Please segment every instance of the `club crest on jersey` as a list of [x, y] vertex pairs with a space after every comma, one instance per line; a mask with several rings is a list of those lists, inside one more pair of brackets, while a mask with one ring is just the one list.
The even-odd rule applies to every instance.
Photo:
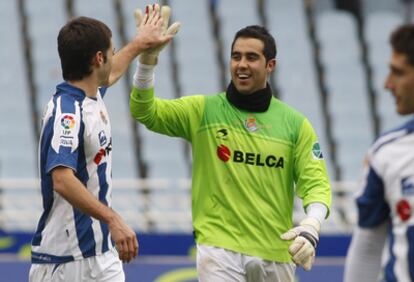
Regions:
[[323, 158], [323, 156], [322, 151], [318, 142], [316, 142], [313, 144], [312, 151], [312, 155], [314, 159], [318, 160], [322, 160]]
[[402, 221], [404, 222], [410, 219], [411, 218], [411, 214], [412, 212], [410, 203], [407, 200], [403, 199], [397, 203], [396, 208], [397, 213]]
[[247, 130], [251, 132], [254, 132], [258, 130], [258, 127], [256, 122], [256, 118], [252, 115], [248, 115], [247, 119], [245, 121], [244, 125]]

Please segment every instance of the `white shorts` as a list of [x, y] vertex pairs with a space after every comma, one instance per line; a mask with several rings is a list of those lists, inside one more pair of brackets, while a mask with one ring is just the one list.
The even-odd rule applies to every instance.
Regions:
[[264, 260], [260, 258], [246, 255], [221, 248], [203, 245], [197, 245], [197, 267], [198, 277], [200, 282], [225, 282], [223, 281], [229, 282], [233, 281], [242, 282], [292, 282], [294, 281], [296, 266], [294, 263], [280, 263]]
[[119, 258], [116, 250], [110, 250], [101, 255], [87, 258], [66, 263], [58, 264], [32, 264], [29, 275], [29, 282], [125, 282], [125, 276], [123, 270], [122, 263]]

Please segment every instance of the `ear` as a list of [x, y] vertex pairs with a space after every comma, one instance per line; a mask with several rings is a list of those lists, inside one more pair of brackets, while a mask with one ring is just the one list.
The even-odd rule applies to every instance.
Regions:
[[102, 66], [100, 65], [104, 64], [104, 55], [102, 51], [97, 51], [95, 55], [92, 60], [92, 64], [96, 66]]
[[276, 59], [272, 59], [268, 61], [266, 67], [269, 75], [276, 67]]

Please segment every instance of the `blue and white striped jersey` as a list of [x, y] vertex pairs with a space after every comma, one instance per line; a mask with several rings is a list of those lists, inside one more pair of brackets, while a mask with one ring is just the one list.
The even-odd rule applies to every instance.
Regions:
[[43, 206], [43, 213], [40, 218], [36, 232], [32, 241], [32, 263], [61, 263], [101, 254], [113, 248], [107, 225], [87, 215], [76, 209], [53, 189], [52, 184], [51, 172], [55, 167], [62, 166], [72, 168], [76, 176], [94, 196], [110, 207], [112, 186], [111, 173], [111, 151], [112, 147], [111, 128], [107, 111], [102, 98], [105, 93], [106, 88], [100, 88], [95, 98], [88, 98], [82, 90], [67, 83], [57, 85], [57, 90], [49, 102], [44, 113], [42, 129], [39, 147], [39, 160]]
[[357, 199], [358, 211], [358, 223], [360, 227], [365, 228], [374, 227], [385, 221], [389, 221], [388, 242], [389, 247], [387, 259], [384, 269], [384, 281], [414, 281], [414, 118], [403, 126], [382, 135], [371, 148], [368, 155], [368, 166], [362, 192]]

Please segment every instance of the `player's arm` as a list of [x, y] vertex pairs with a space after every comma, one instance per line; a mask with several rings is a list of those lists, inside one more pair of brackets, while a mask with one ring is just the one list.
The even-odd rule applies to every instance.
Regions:
[[387, 234], [387, 223], [383, 223], [377, 227], [365, 228], [357, 227], [354, 231], [351, 244], [348, 250], [348, 253], [346, 258], [344, 274], [344, 282], [364, 281], [368, 282], [373, 281], [371, 282], [377, 281], [381, 267], [381, 257]]
[[138, 244], [135, 233], [122, 219], [119, 215], [110, 208], [102, 203], [92, 195], [74, 174], [73, 170], [67, 167], [59, 166], [51, 170], [54, 190], [70, 203], [70, 204], [84, 213], [108, 224], [109, 230], [118, 250], [120, 259], [125, 262], [131, 261], [138, 253]]
[[300, 222], [299, 226], [292, 228], [280, 236], [284, 240], [292, 240], [289, 250], [293, 260], [296, 264], [301, 266], [306, 270], [310, 270], [313, 265], [317, 246], [319, 242], [319, 235], [322, 223], [329, 213], [329, 209], [331, 201], [331, 190], [327, 174], [326, 168], [316, 135], [311, 125], [307, 119], [304, 119], [301, 124], [295, 147], [294, 158], [294, 171], [296, 186], [296, 193], [302, 199], [307, 217]]
[[146, 13], [139, 25], [139, 32], [134, 39], [115, 54], [113, 58], [113, 63], [109, 79], [109, 86], [113, 84], [122, 76], [133, 59], [146, 50], [153, 49], [160, 46], [164, 46], [171, 40], [172, 36], [171, 34], [166, 34], [163, 28], [163, 19], [160, 15], [159, 8], [151, 13]]

